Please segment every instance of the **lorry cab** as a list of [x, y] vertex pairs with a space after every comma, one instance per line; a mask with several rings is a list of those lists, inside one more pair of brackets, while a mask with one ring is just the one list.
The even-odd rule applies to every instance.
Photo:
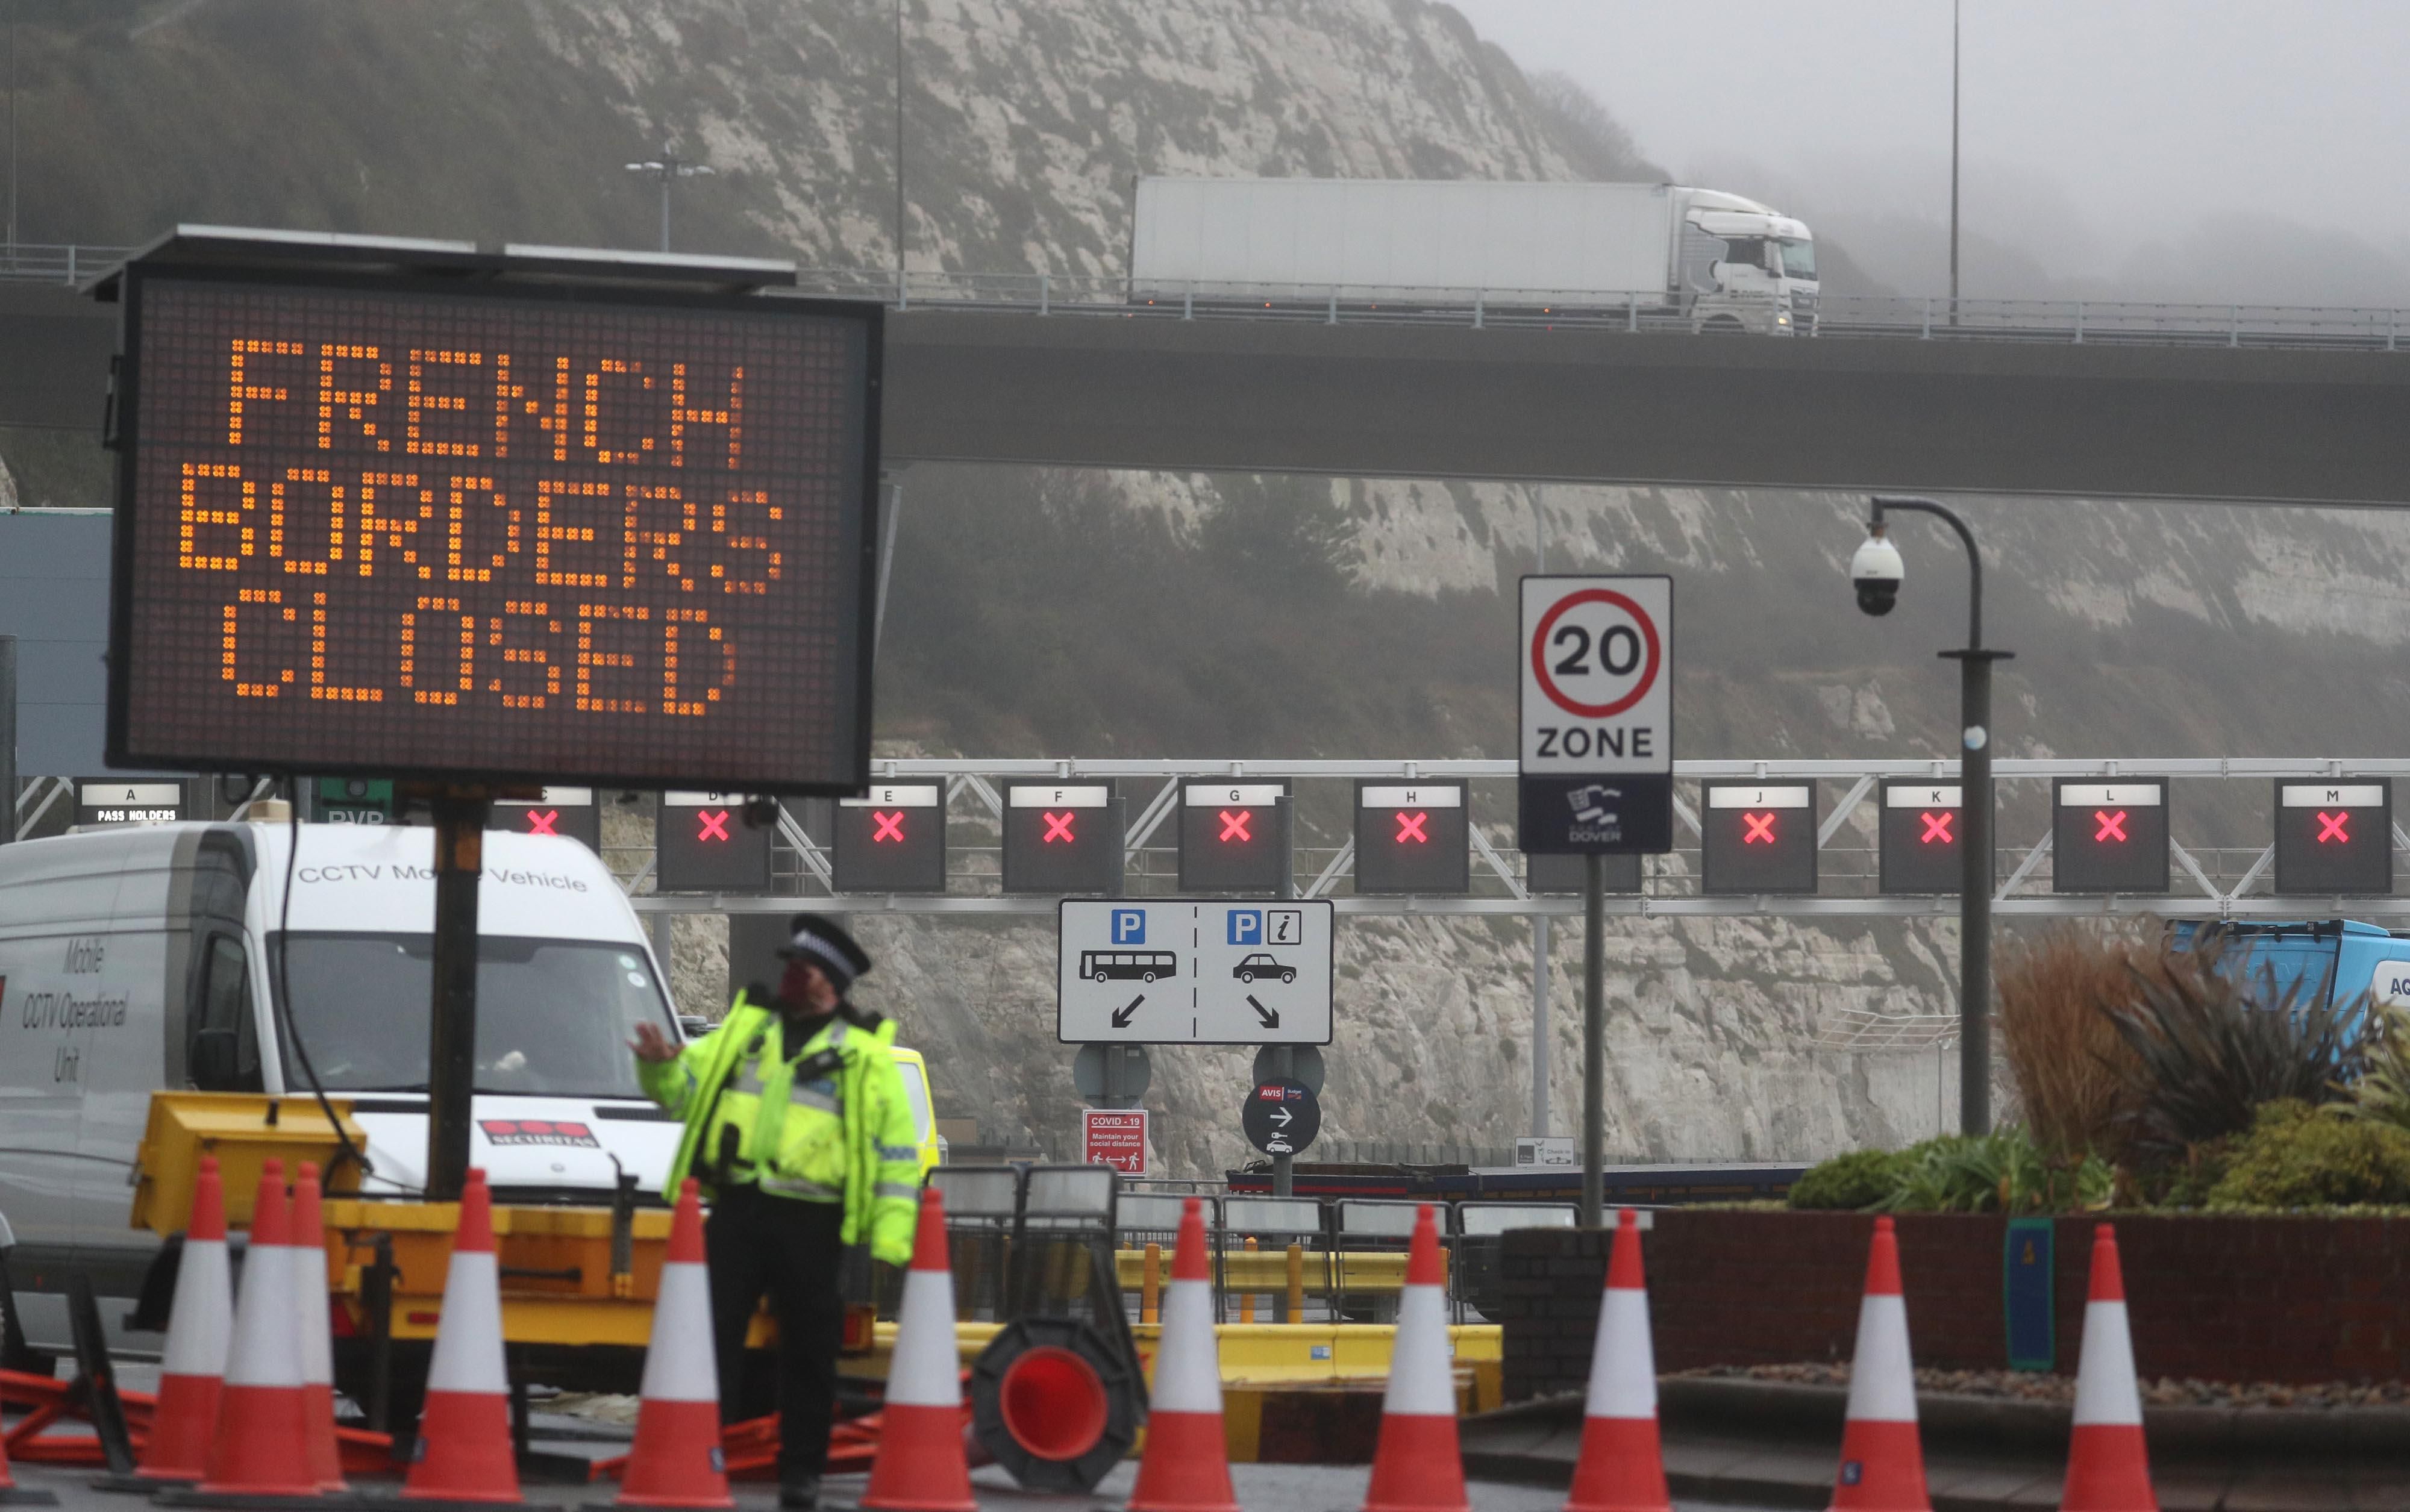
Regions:
[[[14, 1287], [28, 1345], [38, 1351], [67, 1347], [64, 1278], [74, 1268], [90, 1273], [113, 1333], [159, 1245], [129, 1222], [136, 1158], [154, 1089], [310, 1094], [313, 1084], [350, 1101], [369, 1141], [362, 1196], [409, 1196], [424, 1186], [432, 924], [432, 830], [418, 827], [181, 822], [0, 846], [0, 1283]], [[641, 1093], [625, 1042], [647, 1020], [682, 1038], [660, 971], [636, 916], [602, 860], [573, 839], [490, 832], [484, 841], [472, 1154], [502, 1202], [609, 1202], [619, 1170], [657, 1195], [680, 1128]], [[159, 1346], [155, 1334], [113, 1340], [137, 1354]]]
[[1689, 190], [1685, 213], [1685, 268], [1692, 287], [1691, 319], [1696, 330], [1748, 330], [1769, 334], [1814, 335], [1820, 291], [1812, 233], [1805, 224], [1757, 202], [1719, 191]]
[[2296, 922], [2183, 921], [2170, 925], [2170, 942], [2177, 949], [2202, 949], [2214, 939], [2225, 948], [2220, 969], [2234, 980], [2259, 990], [2271, 1006], [2292, 994], [2296, 1009], [2330, 1009], [2345, 1011], [2352, 1021], [2345, 1026], [2355, 1034], [2367, 1009], [2410, 1004], [2410, 941], [2362, 921], [2330, 920]]

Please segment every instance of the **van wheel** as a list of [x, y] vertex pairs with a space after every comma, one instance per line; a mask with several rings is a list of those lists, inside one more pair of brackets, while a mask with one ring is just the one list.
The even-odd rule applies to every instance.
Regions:
[[0, 1369], [47, 1377], [54, 1375], [57, 1356], [49, 1353], [32, 1350], [22, 1331], [6, 1255], [0, 1253]]

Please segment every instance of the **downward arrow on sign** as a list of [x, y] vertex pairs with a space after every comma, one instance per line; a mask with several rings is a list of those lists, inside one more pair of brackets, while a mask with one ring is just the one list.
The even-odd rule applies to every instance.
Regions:
[[1144, 1000], [1144, 996], [1142, 993], [1125, 1007], [1111, 1011], [1110, 1018], [1111, 1025], [1116, 1029], [1128, 1027], [1132, 1016]]
[[1257, 1014], [1263, 1027], [1274, 1030], [1280, 1026], [1280, 1017], [1276, 1010], [1266, 1008], [1252, 995], [1248, 995], [1246, 1000]]

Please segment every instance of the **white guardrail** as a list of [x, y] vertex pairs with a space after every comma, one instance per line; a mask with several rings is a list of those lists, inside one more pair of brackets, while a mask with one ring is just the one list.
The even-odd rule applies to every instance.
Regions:
[[[651, 847], [606, 847], [640, 913], [777, 912], [807, 897], [835, 911], [979, 915], [1053, 915], [1055, 897], [1000, 893], [1000, 778], [1118, 778], [1129, 816], [1125, 837], [1127, 896], [1175, 894], [1177, 848], [1166, 830], [1182, 781], [1288, 778], [1311, 799], [1292, 857], [1297, 896], [1329, 897], [1340, 914], [1574, 916], [1582, 910], [1578, 895], [1533, 894], [1513, 836], [1512, 760], [1270, 761], [1006, 759], [897, 759], [874, 762], [875, 780], [943, 779], [950, 814], [946, 894], [835, 894], [827, 850], [790, 813], [783, 819], [775, 896], [650, 893]], [[2273, 844], [2219, 845], [2185, 837], [2205, 808], [2230, 819], [2243, 804], [2268, 805], [2272, 781], [2410, 777], [2410, 759], [2198, 758], [2152, 760], [1997, 760], [1996, 913], [2005, 917], [2329, 918], [2410, 919], [2410, 895], [2337, 898], [2273, 893]], [[1609, 915], [1650, 917], [1841, 916], [1956, 917], [1955, 896], [1880, 894], [1874, 844], [1850, 823], [1887, 778], [1954, 779], [1955, 762], [1904, 760], [1677, 761], [1677, 850], [1644, 864], [1641, 893], [1607, 896]], [[1495, 785], [1474, 795], [1472, 892], [1461, 895], [1356, 895], [1338, 889], [1353, 876], [1354, 845], [1301, 837], [1314, 818], [1327, 812], [1333, 830], [1344, 830], [1356, 778], [1465, 779]], [[2059, 894], [2051, 890], [2049, 783], [2054, 778], [2170, 778], [2171, 890], [2166, 894]], [[1707, 778], [1811, 781], [1848, 785], [1821, 794], [1816, 894], [1702, 895], [1695, 782]], [[2187, 810], [2184, 788], [2235, 783], [2253, 788]], [[2410, 833], [2396, 821], [2392, 835], [2397, 888], [2410, 850]]]
[[[1704, 328], [1686, 306], [1663, 290], [1622, 292], [1290, 287], [1198, 283], [1140, 287], [1125, 276], [807, 268], [798, 273], [797, 293], [877, 300], [901, 310], [927, 306], [1043, 316], [1290, 321], [1340, 325], [1418, 325], [1602, 332], [1696, 332]], [[2402, 309], [2338, 306], [1843, 296], [1829, 293], [1794, 309], [1794, 337], [2401, 351], [2405, 322]], [[0, 247], [0, 281], [79, 284], [96, 276], [136, 250], [105, 244], [21, 244]]]

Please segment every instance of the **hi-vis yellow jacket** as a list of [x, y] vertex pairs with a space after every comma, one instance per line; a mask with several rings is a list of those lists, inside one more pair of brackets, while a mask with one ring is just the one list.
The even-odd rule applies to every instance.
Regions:
[[[647, 1095], [686, 1124], [663, 1187], [672, 1193], [690, 1173], [704, 1183], [755, 1184], [766, 1193], [796, 1199], [844, 1203], [843, 1243], [867, 1243], [875, 1258], [901, 1266], [910, 1260], [916, 1224], [921, 1164], [916, 1127], [900, 1073], [889, 1052], [895, 1026], [880, 1018], [865, 1025], [839, 1014], [799, 1049], [782, 1046], [780, 1014], [747, 989], [716, 1031], [690, 1042], [675, 1061], [638, 1064], [639, 1080]], [[719, 1170], [724, 1127], [736, 1130], [735, 1159]]]

